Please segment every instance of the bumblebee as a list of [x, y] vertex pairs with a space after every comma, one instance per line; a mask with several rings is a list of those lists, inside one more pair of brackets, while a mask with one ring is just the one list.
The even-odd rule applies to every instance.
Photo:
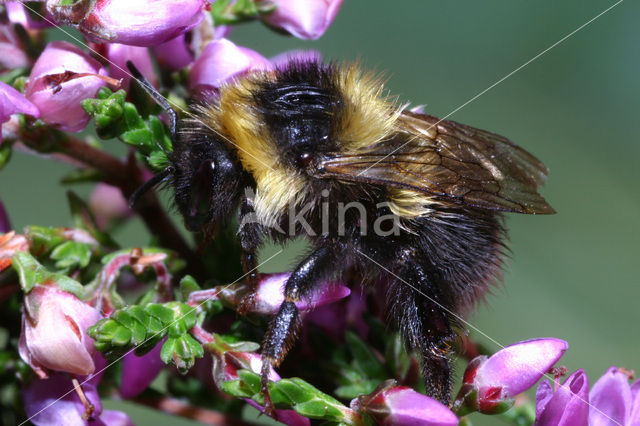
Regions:
[[[536, 190], [546, 179], [547, 169], [538, 159], [500, 135], [405, 109], [386, 93], [381, 78], [356, 66], [293, 60], [274, 71], [250, 72], [221, 87], [216, 95], [196, 109], [198, 118], [180, 121], [176, 130], [176, 114], [150, 85], [145, 86], [171, 115], [175, 137], [173, 152], [169, 153], [170, 167], [150, 181], [148, 187], [168, 178], [175, 191], [175, 202], [189, 230], [196, 231], [221, 222], [239, 210], [241, 216], [255, 218], [239, 227], [238, 236], [243, 252], [242, 263], [250, 283], [257, 285], [256, 251], [265, 240], [280, 242], [299, 237], [307, 238], [313, 249], [293, 270], [285, 286], [285, 300], [270, 324], [263, 343], [262, 389], [268, 409], [268, 368], [279, 365], [294, 342], [301, 323], [296, 302], [308, 296], [322, 279], [349, 277], [355, 271], [368, 284], [385, 286], [388, 313], [406, 339], [407, 347], [418, 352], [428, 395], [448, 404], [450, 397], [452, 344], [463, 328], [460, 319], [500, 278], [506, 233], [501, 212], [548, 214], [555, 212]], [[245, 311], [252, 301], [250, 296], [243, 303]]]

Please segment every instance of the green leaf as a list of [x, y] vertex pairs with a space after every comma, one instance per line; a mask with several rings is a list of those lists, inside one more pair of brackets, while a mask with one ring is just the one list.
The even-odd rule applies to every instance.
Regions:
[[182, 298], [185, 302], [188, 298], [188, 297], [192, 292], [200, 290], [201, 288], [196, 281], [191, 275], [185, 275], [180, 281], [179, 285]]
[[161, 349], [161, 359], [166, 363], [173, 362], [182, 373], [186, 372], [195, 364], [195, 359], [204, 356], [204, 347], [187, 332], [195, 325], [197, 315], [194, 309], [189, 305], [179, 302], [169, 302], [164, 304], [150, 303], [143, 306], [138, 305], [128, 306], [113, 312], [110, 317], [102, 320], [88, 330], [89, 335], [94, 339], [96, 348], [109, 356], [113, 355], [122, 354], [135, 347], [135, 353], [140, 356], [153, 348], [157, 343], [169, 333], [169, 337]]
[[232, 380], [222, 383], [221, 388], [222, 391], [232, 396], [242, 398], [250, 398], [255, 394], [245, 386], [243, 381], [238, 379], [236, 380]]
[[27, 253], [19, 252], [13, 258], [12, 263], [18, 274], [23, 291], [27, 293], [37, 284], [41, 284], [54, 285], [60, 289], [73, 294], [80, 298], [83, 298], [84, 288], [81, 284], [69, 277], [63, 274], [55, 273], [49, 271], [40, 264], [34, 257]]
[[36, 255], [40, 255], [48, 252], [58, 245], [67, 240], [67, 237], [64, 235], [65, 229], [61, 228], [57, 228], [36, 226], [29, 226], [25, 231], [25, 235], [30, 242], [30, 252]]
[[66, 241], [55, 248], [52, 252], [50, 256], [53, 260], [56, 260], [55, 266], [59, 269], [70, 269], [78, 267], [83, 268], [87, 266], [91, 258], [91, 247], [86, 244], [74, 241]]
[[373, 379], [373, 378], [382, 380], [386, 379], [387, 374], [383, 364], [376, 357], [364, 341], [358, 337], [355, 333], [348, 331], [345, 335], [345, 339], [348, 347], [354, 358], [354, 365], [367, 377]]

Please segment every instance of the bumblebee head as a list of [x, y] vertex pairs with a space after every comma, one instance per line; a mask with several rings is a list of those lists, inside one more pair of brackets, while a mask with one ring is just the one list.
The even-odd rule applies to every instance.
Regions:
[[239, 198], [241, 187], [241, 170], [234, 155], [230, 152], [223, 142], [217, 139], [215, 135], [202, 131], [195, 132], [191, 131], [180, 135], [171, 156], [175, 194], [175, 202], [184, 219], [185, 225], [190, 231], [199, 231], [206, 225], [223, 221], [234, 208]]

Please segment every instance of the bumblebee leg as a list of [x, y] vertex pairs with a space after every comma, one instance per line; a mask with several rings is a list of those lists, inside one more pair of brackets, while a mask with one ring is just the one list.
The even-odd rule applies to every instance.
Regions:
[[455, 337], [447, 311], [444, 309], [436, 288], [430, 283], [427, 275], [422, 267], [415, 262], [411, 262], [402, 269], [406, 272], [401, 276], [405, 282], [397, 279], [389, 288], [389, 299], [392, 303], [390, 313], [395, 318], [408, 345], [419, 353], [422, 359], [422, 371], [426, 385], [427, 394], [447, 405], [450, 401], [451, 383], [451, 369], [450, 365], [451, 347], [450, 343]]
[[265, 400], [265, 410], [272, 414], [274, 409], [270, 399], [268, 387], [269, 381], [268, 377], [271, 367], [278, 366], [295, 341], [300, 325], [300, 315], [295, 303], [305, 297], [317, 282], [324, 277], [332, 259], [332, 250], [327, 247], [320, 247], [299, 264], [287, 281], [284, 292], [285, 300], [280, 307], [278, 312], [272, 320], [266, 333], [262, 350], [263, 364], [261, 374], [261, 391]]
[[255, 214], [251, 202], [248, 198], [244, 198], [240, 208], [240, 219], [239, 217], [240, 228], [238, 232], [238, 236], [242, 251], [241, 262], [246, 281], [250, 287], [250, 291], [239, 304], [238, 311], [241, 315], [245, 315], [253, 305], [255, 297], [255, 290], [259, 282], [258, 263], [256, 251], [262, 240], [262, 232], [259, 224], [254, 220]]

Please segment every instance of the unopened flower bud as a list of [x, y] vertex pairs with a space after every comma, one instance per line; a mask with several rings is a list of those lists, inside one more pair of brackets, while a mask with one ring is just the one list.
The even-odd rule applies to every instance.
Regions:
[[351, 406], [353, 410], [365, 413], [374, 419], [379, 425], [413, 425], [436, 426], [454, 426], [458, 424], [458, 418], [451, 410], [439, 401], [419, 393], [408, 387], [402, 386], [395, 386], [395, 381], [389, 380], [380, 385], [374, 392], [368, 395], [364, 395], [352, 400]]
[[117, 80], [122, 80], [121, 87], [128, 92], [132, 76], [127, 67], [127, 61], [131, 61], [146, 79], [153, 85], [157, 86], [157, 77], [154, 71], [148, 48], [144, 47], [133, 46], [115, 43], [108, 43], [106, 46], [106, 54], [110, 64], [110, 76]]
[[107, 73], [100, 63], [90, 57], [78, 47], [62, 40], [49, 43], [36, 62], [32, 70], [26, 89], [26, 97], [37, 106], [40, 112], [40, 118], [47, 123], [56, 126], [62, 130], [77, 132], [82, 130], [90, 120], [90, 116], [84, 111], [81, 105], [81, 101], [87, 98], [94, 97], [99, 89], [106, 84], [104, 80]]
[[90, 195], [89, 206], [96, 220], [97, 224], [100, 229], [105, 229], [111, 222], [124, 219], [132, 215], [132, 211], [119, 188], [103, 183], [98, 183]]
[[127, 353], [122, 361], [122, 378], [120, 388], [121, 395], [125, 398], [134, 398], [144, 391], [158, 375], [165, 365], [160, 357], [160, 351], [166, 339], [162, 339], [151, 351], [141, 356], [138, 356], [132, 352]]
[[271, 69], [272, 65], [268, 60], [256, 52], [250, 49], [238, 46], [226, 39], [221, 39], [210, 42], [202, 53], [200, 57], [196, 60], [191, 69], [189, 79], [189, 86], [191, 91], [199, 92], [218, 88], [233, 77], [251, 70], [255, 70], [259, 69], [266, 70]]
[[460, 412], [477, 410], [487, 414], [494, 414], [506, 411], [512, 405], [514, 397], [534, 385], [560, 358], [568, 348], [568, 344], [563, 340], [551, 338], [540, 338], [519, 342], [502, 349], [490, 357], [482, 356], [477, 357], [469, 363], [463, 377], [463, 385], [453, 407], [467, 407]]
[[316, 0], [312, 1], [304, 0], [270, 0], [276, 7], [274, 11], [263, 16], [263, 21], [269, 25], [283, 30], [301, 39], [316, 39], [323, 35], [333, 21], [339, 10], [342, 4], [343, 0]]

